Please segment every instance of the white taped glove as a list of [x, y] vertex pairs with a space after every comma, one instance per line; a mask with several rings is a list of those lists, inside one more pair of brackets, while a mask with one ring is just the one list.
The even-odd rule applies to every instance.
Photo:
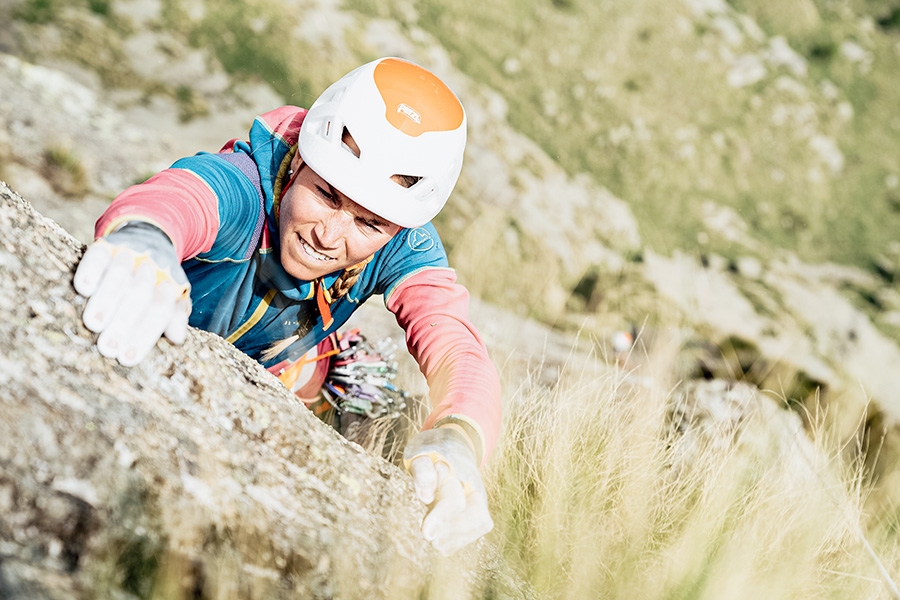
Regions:
[[422, 431], [412, 438], [404, 450], [404, 463], [412, 476], [417, 495], [430, 508], [422, 524], [422, 534], [443, 555], [448, 556], [485, 535], [493, 528], [493, 522], [488, 510], [487, 497], [474, 454], [463, 433], [448, 427]]
[[144, 358], [163, 334], [176, 345], [184, 341], [191, 309], [190, 286], [169, 238], [162, 230], [148, 223], [131, 222], [91, 244], [78, 266], [73, 281], [76, 291], [89, 299], [81, 319], [89, 330], [100, 333], [97, 343], [98, 350], [104, 356], [117, 359], [123, 366], [133, 366]]

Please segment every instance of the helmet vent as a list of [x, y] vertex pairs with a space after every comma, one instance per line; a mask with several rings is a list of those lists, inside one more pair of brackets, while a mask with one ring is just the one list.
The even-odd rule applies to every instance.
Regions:
[[391, 177], [394, 182], [400, 185], [405, 188], [410, 188], [420, 181], [423, 178], [419, 176], [396, 174]]
[[360, 158], [361, 150], [345, 125], [343, 128], [341, 139], [342, 143], [342, 147], [351, 153], [357, 158]]

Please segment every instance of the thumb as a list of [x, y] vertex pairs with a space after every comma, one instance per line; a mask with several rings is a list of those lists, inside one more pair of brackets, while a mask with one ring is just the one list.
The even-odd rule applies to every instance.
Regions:
[[165, 329], [164, 334], [172, 343], [179, 345], [183, 343], [186, 337], [189, 316], [191, 312], [191, 301], [189, 296], [185, 296], [176, 302], [174, 310], [171, 315], [171, 318]]
[[112, 246], [103, 240], [99, 240], [89, 246], [78, 266], [74, 275], [73, 284], [77, 292], [84, 297], [90, 297], [95, 293], [112, 258]]
[[438, 474], [434, 464], [429, 456], [422, 455], [412, 460], [409, 466], [409, 470], [412, 476], [417, 496], [427, 505], [433, 503], [438, 484]]

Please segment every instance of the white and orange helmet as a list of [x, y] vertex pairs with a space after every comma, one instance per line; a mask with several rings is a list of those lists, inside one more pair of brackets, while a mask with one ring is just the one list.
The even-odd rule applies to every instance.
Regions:
[[[455, 185], [461, 170], [466, 140], [466, 115], [460, 100], [439, 78], [424, 68], [402, 59], [389, 57], [379, 59], [356, 68], [326, 89], [310, 108], [302, 124], [299, 139], [299, 153], [307, 165], [330, 184], [357, 203], [381, 217], [403, 227], [418, 227], [428, 222], [442, 209]], [[359, 158], [341, 141], [345, 128], [359, 147]], [[419, 180], [408, 188], [391, 179], [394, 175], [409, 176]]]

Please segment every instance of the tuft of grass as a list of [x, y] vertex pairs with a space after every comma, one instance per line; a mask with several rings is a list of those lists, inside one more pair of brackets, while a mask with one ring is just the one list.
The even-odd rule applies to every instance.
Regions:
[[88, 0], [88, 6], [91, 12], [103, 17], [106, 17], [110, 15], [112, 6], [112, 0]]
[[78, 197], [84, 195], [88, 190], [88, 178], [82, 161], [72, 149], [66, 146], [58, 145], [47, 148], [44, 153], [44, 161], [43, 174], [57, 192], [70, 197]]
[[31, 24], [44, 24], [52, 21], [61, 3], [57, 0], [27, 0], [18, 7], [14, 13], [14, 17]]
[[195, 118], [206, 116], [209, 114], [209, 107], [201, 95], [196, 93], [192, 88], [186, 85], [181, 85], [176, 88], [174, 95], [179, 108], [179, 119], [183, 122], [188, 122]]

